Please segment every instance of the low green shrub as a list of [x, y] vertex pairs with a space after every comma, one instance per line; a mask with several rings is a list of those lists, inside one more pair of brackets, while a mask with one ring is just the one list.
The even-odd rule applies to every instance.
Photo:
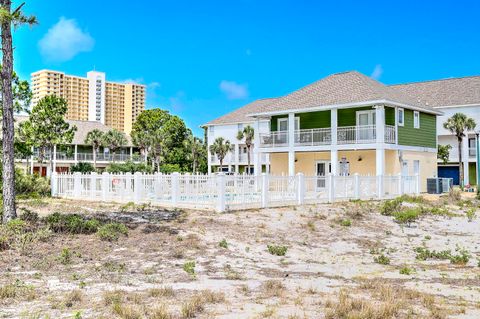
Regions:
[[95, 219], [87, 219], [80, 215], [76, 214], [62, 214], [57, 212], [44, 218], [44, 222], [49, 226], [51, 230], [57, 233], [85, 234], [95, 233], [98, 229], [100, 225], [99, 221]]
[[137, 163], [130, 161], [128, 161], [124, 163], [111, 163], [106, 169], [107, 172], [115, 174], [122, 173], [132, 173], [132, 174], [136, 172], [148, 173], [152, 173], [153, 171], [151, 166], [144, 163]]
[[466, 211], [466, 215], [469, 222], [472, 222], [475, 218], [476, 217], [475, 210], [474, 208], [471, 208]]
[[127, 236], [128, 234], [128, 230], [126, 226], [122, 224], [114, 222], [112, 222], [103, 225], [99, 227], [97, 233], [101, 240], [110, 241], [117, 241], [121, 235]]
[[350, 227], [352, 225], [352, 221], [349, 219], [343, 219], [340, 221], [340, 225], [346, 227]]
[[79, 162], [79, 163], [74, 165], [70, 167], [70, 171], [75, 173], [76, 172], [83, 173], [83, 174], [95, 172], [96, 170], [94, 166], [90, 163], [86, 162]]
[[405, 266], [403, 267], [399, 270], [399, 272], [400, 274], [405, 275], [410, 275], [412, 274], [414, 270], [413, 269], [408, 267], [409, 266]]
[[409, 209], [401, 211], [398, 211], [394, 213], [394, 217], [395, 221], [401, 224], [409, 224], [417, 220], [421, 214], [421, 210], [414, 208], [413, 209]]
[[459, 253], [455, 255], [451, 255], [449, 259], [452, 264], [460, 265], [464, 265], [468, 263], [468, 262], [471, 257], [470, 253], [466, 250], [457, 248], [457, 250], [455, 250]]
[[196, 265], [195, 261], [186, 261], [183, 266], [183, 270], [187, 273], [193, 276], [195, 275], [195, 269]]
[[44, 241], [50, 237], [51, 233], [49, 229], [44, 227], [38, 228], [37, 226], [20, 219], [14, 219], [3, 225], [0, 225], [0, 250], [15, 249], [19, 251], [23, 254], [29, 252], [29, 248], [32, 243], [39, 241]]
[[401, 197], [385, 201], [381, 207], [380, 208], [380, 213], [385, 216], [391, 216], [400, 211], [402, 206], [402, 201]]
[[278, 256], [285, 256], [286, 253], [288, 249], [286, 246], [272, 245], [267, 245], [267, 248], [270, 254]]
[[428, 259], [432, 259], [445, 260], [450, 259], [451, 255], [451, 251], [449, 250], [437, 251], [433, 250], [431, 251], [425, 247], [417, 247], [413, 250], [416, 252], [416, 259], [418, 260], [422, 260], [424, 261]]
[[390, 258], [382, 254], [381, 255], [374, 257], [374, 262], [379, 264], [386, 265], [390, 264]]
[[228, 244], [226, 240], [227, 239], [223, 239], [223, 240], [219, 242], [219, 246], [222, 248], [226, 249], [228, 248]]
[[[49, 181], [47, 179], [36, 174], [27, 174], [21, 169], [15, 169], [15, 187], [16, 195], [43, 196], [48, 196], [51, 194]], [[1, 192], [1, 185], [0, 190]]]

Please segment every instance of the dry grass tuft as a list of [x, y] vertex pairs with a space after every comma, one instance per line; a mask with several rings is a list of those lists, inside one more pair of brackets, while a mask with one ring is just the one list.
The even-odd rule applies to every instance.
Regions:
[[279, 297], [281, 297], [285, 291], [285, 287], [280, 281], [276, 280], [269, 280], [265, 282], [264, 282], [261, 287], [264, 298]]
[[153, 288], [148, 291], [148, 293], [151, 297], [155, 298], [164, 297], [171, 297], [175, 296], [175, 292], [172, 287], [162, 287], [160, 288]]
[[196, 316], [204, 311], [206, 302], [205, 301], [200, 295], [196, 295], [192, 297], [189, 300], [181, 305], [181, 314], [182, 318], [195, 318]]
[[143, 318], [143, 315], [141, 311], [135, 306], [127, 304], [115, 303], [112, 307], [112, 311], [119, 317], [123, 319], [139, 319]]

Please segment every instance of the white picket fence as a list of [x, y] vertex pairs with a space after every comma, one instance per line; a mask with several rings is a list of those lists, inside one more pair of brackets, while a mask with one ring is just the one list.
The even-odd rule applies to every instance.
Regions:
[[294, 176], [276, 176], [265, 174], [259, 176], [247, 175], [194, 175], [174, 173], [169, 175], [161, 174], [144, 174], [140, 173], [130, 174], [108, 174], [54, 173], [51, 177], [51, 188], [52, 196], [57, 197], [98, 201], [109, 201], [123, 203], [132, 202], [136, 204], [148, 203], [158, 205], [182, 208], [203, 209], [213, 209], [219, 212], [230, 210], [295, 205], [328, 202], [339, 200], [362, 199], [379, 199], [390, 198], [405, 194], [419, 194], [419, 176], [403, 176], [399, 175], [379, 176], [362, 176], [358, 175], [346, 176], [305, 176], [301, 173]]

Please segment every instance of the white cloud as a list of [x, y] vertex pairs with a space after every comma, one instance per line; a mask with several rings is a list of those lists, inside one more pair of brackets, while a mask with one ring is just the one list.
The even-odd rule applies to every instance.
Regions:
[[40, 53], [47, 59], [52, 61], [61, 62], [70, 60], [78, 54], [82, 52], [88, 52], [92, 50], [94, 46], [94, 39], [85, 31], [81, 30], [74, 19], [66, 19], [65, 17], [61, 17], [59, 21], [54, 25], [53, 25], [39, 42]]
[[249, 96], [247, 85], [243, 84], [239, 84], [233, 81], [222, 80], [220, 84], [220, 89], [225, 95], [226, 93], [227, 98], [232, 100], [235, 99], [243, 99]]
[[376, 80], [379, 80], [383, 73], [383, 69], [381, 65], [379, 64], [377, 64], [374, 69], [370, 76], [372, 78]]

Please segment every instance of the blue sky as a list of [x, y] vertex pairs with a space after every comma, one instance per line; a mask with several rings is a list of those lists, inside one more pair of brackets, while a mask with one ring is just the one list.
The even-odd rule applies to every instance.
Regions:
[[15, 32], [15, 68], [22, 78], [29, 79], [31, 72], [45, 68], [63, 71], [70, 74], [81, 75], [94, 68], [107, 73], [107, 81], [136, 81], [147, 85], [147, 108], [161, 107], [181, 116], [197, 135], [202, 135], [199, 125], [259, 98], [281, 96], [332, 73], [350, 70], [357, 70], [389, 84], [480, 74], [480, 28], [478, 21], [480, 1], [272, 1], [247, 0], [227, 1], [210, 1], [88, 0], [78, 1], [56, 0], [28, 0], [24, 11], [36, 15], [40, 24], [32, 28], [25, 27]]

